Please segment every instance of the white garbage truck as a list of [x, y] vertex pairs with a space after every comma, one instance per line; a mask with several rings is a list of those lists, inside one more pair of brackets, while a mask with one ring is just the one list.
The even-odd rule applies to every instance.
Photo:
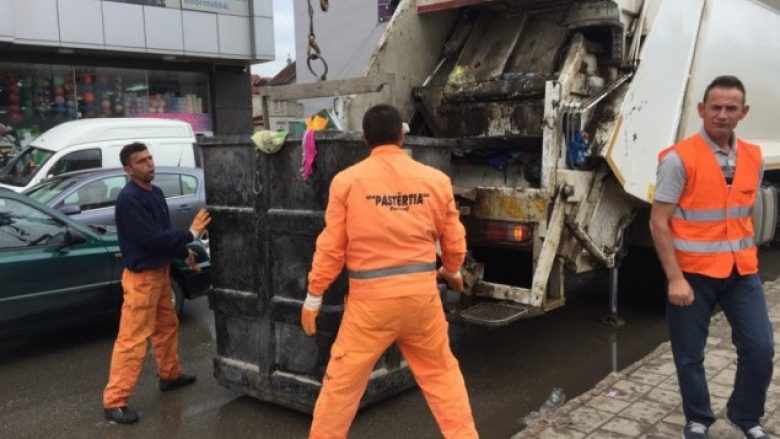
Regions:
[[[482, 299], [461, 314], [469, 322], [499, 325], [561, 307], [565, 302], [565, 271], [580, 273], [601, 268], [614, 268], [627, 247], [634, 245], [650, 246], [646, 214], [653, 197], [658, 152], [700, 129], [697, 107], [709, 82], [721, 74], [737, 75], [746, 84], [750, 115], [740, 124], [737, 135], [762, 146], [768, 179], [780, 168], [780, 125], [777, 120], [780, 89], [773, 81], [780, 67], [780, 2], [767, 0], [547, 0], [408, 0], [400, 3], [369, 63], [364, 78], [265, 90], [271, 99], [368, 92], [343, 98], [340, 113], [347, 129], [359, 130], [362, 113], [373, 104], [390, 101], [400, 108], [412, 126], [412, 134], [436, 139], [410, 153], [445, 172], [451, 177], [468, 234], [471, 262], [467, 266], [471, 296]], [[771, 241], [775, 226], [776, 198], [772, 186], [764, 188], [754, 215], [758, 243]]]
[[[751, 112], [738, 128], [739, 136], [762, 146], [768, 180], [780, 170], [780, 123], [776, 122], [780, 90], [774, 82], [780, 67], [780, 16], [776, 2], [749, 0], [401, 0], [362, 77], [264, 88], [264, 102], [344, 95], [338, 113], [345, 130], [316, 132], [317, 155], [308, 179], [301, 178], [301, 135], [289, 137], [278, 153], [261, 153], [243, 136], [217, 136], [198, 140], [203, 152], [208, 207], [214, 219], [210, 227], [213, 286], [208, 298], [215, 315], [217, 347], [213, 373], [221, 384], [264, 400], [306, 411], [312, 410], [342, 314], [348, 279], [343, 275], [327, 290], [314, 338], [302, 332], [299, 318], [317, 235], [322, 230], [329, 185], [335, 173], [367, 156], [359, 131], [364, 110], [377, 103], [395, 103], [412, 128], [404, 146], [414, 158], [443, 170], [451, 177], [463, 223], [467, 227], [469, 258], [463, 273], [469, 287], [461, 302], [445, 301], [450, 319], [497, 327], [564, 306], [568, 274], [610, 268], [614, 274], [626, 248], [650, 248], [647, 214], [653, 195], [658, 152], [701, 128], [696, 108], [708, 83], [719, 74], [738, 75], [746, 85]], [[399, 351], [392, 346], [376, 364], [361, 405], [379, 401], [414, 385], [413, 378]], [[770, 185], [762, 191], [754, 213], [757, 243], [770, 241], [776, 224], [776, 199]], [[317, 66], [320, 54], [312, 47], [310, 65]]]

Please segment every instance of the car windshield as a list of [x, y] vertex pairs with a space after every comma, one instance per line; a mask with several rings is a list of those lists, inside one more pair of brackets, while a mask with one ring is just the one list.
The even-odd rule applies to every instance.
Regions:
[[25, 186], [31, 181], [38, 169], [54, 155], [53, 151], [48, 150], [35, 147], [27, 147], [0, 172], [0, 182], [7, 184], [21, 187]]
[[53, 199], [71, 187], [78, 183], [78, 180], [71, 178], [57, 178], [53, 179], [47, 180], [23, 192], [30, 197], [43, 204], [48, 204]]

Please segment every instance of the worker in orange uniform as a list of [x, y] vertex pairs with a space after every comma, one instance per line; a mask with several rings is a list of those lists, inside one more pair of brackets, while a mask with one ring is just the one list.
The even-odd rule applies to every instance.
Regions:
[[169, 268], [173, 258], [183, 258], [188, 266], [198, 271], [194, 252], [187, 249], [187, 244], [202, 235], [211, 220], [207, 210], [201, 209], [196, 215], [189, 230], [172, 230], [167, 204], [160, 188], [151, 184], [155, 173], [153, 158], [144, 143], [133, 143], [123, 147], [119, 157], [130, 180], [117, 197], [115, 213], [120, 248], [125, 268], [122, 276], [123, 300], [119, 331], [112, 354], [109, 380], [103, 395], [104, 417], [110, 421], [122, 424], [137, 423], [138, 414], [127, 406], [128, 400], [136, 384], [147, 350], [147, 340], [151, 340], [159, 375], [159, 387], [162, 392], [195, 383], [196, 377], [182, 373], [177, 354], [178, 348], [178, 320], [172, 304], [172, 289], [169, 278]]
[[[314, 335], [323, 294], [346, 266], [349, 279], [349, 297], [329, 361], [315, 408], [309, 437], [313, 439], [345, 438], [364, 392], [372, 369], [379, 358], [393, 343], [397, 343], [425, 397], [445, 438], [478, 438], [462, 374], [449, 346], [448, 328], [436, 283], [437, 275], [445, 280], [453, 290], [463, 291], [460, 269], [466, 253], [465, 232], [459, 219], [449, 178], [441, 172], [413, 160], [401, 147], [404, 142], [404, 129], [399, 112], [390, 105], [378, 105], [368, 110], [363, 119], [364, 140], [371, 149], [370, 157], [336, 175], [331, 183], [325, 219], [326, 226], [318, 238], [308, 285], [308, 294], [301, 313], [301, 323], [306, 334]], [[440, 244], [443, 266], [436, 271], [436, 243]]]

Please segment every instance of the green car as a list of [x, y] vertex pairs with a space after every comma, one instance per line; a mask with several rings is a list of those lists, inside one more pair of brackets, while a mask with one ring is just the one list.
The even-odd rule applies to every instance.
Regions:
[[[27, 329], [41, 329], [88, 322], [111, 316], [117, 316], [122, 302], [121, 276], [123, 265], [115, 228], [91, 227], [74, 221], [68, 217], [23, 195], [7, 190], [0, 189], [0, 336]], [[174, 307], [181, 313], [184, 298], [192, 299], [207, 293], [211, 282], [210, 264], [206, 250], [198, 241], [189, 245], [196, 252], [201, 272], [197, 274], [178, 259], [172, 266], [171, 279], [174, 291]]]

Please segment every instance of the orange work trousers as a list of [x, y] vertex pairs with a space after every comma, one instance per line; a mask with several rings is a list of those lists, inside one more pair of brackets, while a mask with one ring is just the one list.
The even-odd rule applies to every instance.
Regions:
[[331, 355], [315, 407], [309, 439], [342, 439], [346, 437], [373, 368], [382, 354], [395, 342], [406, 360], [445, 438], [452, 439], [478, 438], [463, 378], [458, 364], [449, 347], [448, 328], [439, 295], [413, 295], [381, 299], [349, 299], [338, 334], [331, 350]]
[[104, 391], [103, 400], [104, 409], [126, 406], [138, 379], [147, 351], [147, 339], [151, 339], [152, 346], [160, 377], [164, 379], [177, 379], [182, 373], [177, 355], [178, 347], [178, 320], [172, 304], [172, 289], [169, 278], [169, 266], [135, 272], [125, 269], [122, 276], [123, 300], [119, 330], [113, 350], [108, 383]]

